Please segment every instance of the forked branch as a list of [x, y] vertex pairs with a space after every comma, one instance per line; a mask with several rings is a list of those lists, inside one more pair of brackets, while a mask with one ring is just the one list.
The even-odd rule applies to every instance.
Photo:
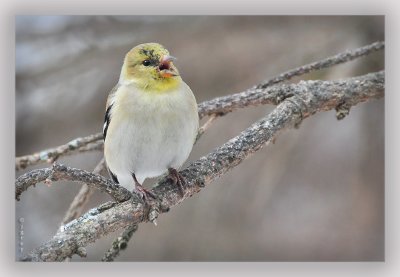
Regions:
[[[302, 81], [297, 84], [279, 85], [263, 88], [257, 88], [257, 94], [250, 94], [251, 99], [259, 98], [264, 99], [270, 95], [280, 96], [279, 105], [268, 115], [255, 123], [241, 133], [207, 155], [192, 163], [187, 168], [180, 172], [186, 180], [187, 185], [183, 196], [174, 184], [167, 178], [162, 178], [151, 191], [159, 198], [148, 206], [135, 198], [119, 203], [107, 203], [91, 210], [79, 218], [67, 224], [49, 241], [31, 252], [25, 259], [32, 261], [61, 261], [75, 254], [83, 253], [83, 247], [114, 231], [124, 229], [130, 226], [155, 219], [159, 213], [167, 212], [170, 208], [180, 203], [237, 165], [273, 140], [281, 131], [300, 124], [302, 120], [317, 112], [335, 109], [339, 111], [348, 109], [352, 106], [368, 100], [383, 97], [384, 93], [384, 71], [337, 81]], [[237, 101], [246, 101], [246, 97], [242, 96]], [[100, 179], [103, 186], [105, 181]], [[39, 179], [35, 178], [35, 182]]]

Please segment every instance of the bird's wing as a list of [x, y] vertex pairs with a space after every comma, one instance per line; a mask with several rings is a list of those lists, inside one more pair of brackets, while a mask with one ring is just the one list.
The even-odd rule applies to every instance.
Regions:
[[118, 83], [110, 92], [106, 103], [106, 109], [104, 121], [103, 130], [103, 140], [105, 141], [107, 133], [108, 128], [111, 120], [111, 110], [113, 106], [114, 102], [114, 98], [115, 94], [118, 90], [119, 86], [120, 87]]

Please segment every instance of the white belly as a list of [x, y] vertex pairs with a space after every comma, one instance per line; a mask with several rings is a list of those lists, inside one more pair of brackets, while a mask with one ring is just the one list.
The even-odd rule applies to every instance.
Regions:
[[190, 154], [198, 129], [198, 121], [197, 106], [194, 96], [188, 87], [184, 83], [180, 90], [174, 92], [158, 93], [138, 92], [133, 88], [126, 87], [117, 92], [111, 114], [111, 118], [105, 142], [105, 156], [108, 167], [117, 177], [121, 185], [129, 189], [134, 187], [132, 172], [136, 177], [140, 184], [147, 178], [159, 176], [166, 172], [169, 167], [178, 168], [183, 164]]

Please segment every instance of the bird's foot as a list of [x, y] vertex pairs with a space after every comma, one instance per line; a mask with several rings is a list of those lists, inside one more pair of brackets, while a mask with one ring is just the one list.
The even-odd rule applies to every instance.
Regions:
[[155, 201], [149, 200], [151, 199], [148, 198], [152, 198], [155, 200], [157, 199], [157, 196], [153, 193], [145, 188], [141, 185], [137, 183], [136, 182], [133, 192], [134, 193], [138, 194], [140, 198], [144, 200], [145, 209], [148, 211], [147, 216], [147, 220], [151, 222], [155, 225], [157, 226], [157, 218], [159, 214], [159, 211], [158, 206]]
[[132, 174], [133, 179], [135, 183], [135, 187], [133, 191], [134, 192], [135, 192], [147, 203], [148, 198], [150, 197], [154, 199], [157, 199], [156, 195], [154, 194], [150, 191], [143, 187], [138, 181], [135, 175], [136, 174]]
[[137, 183], [136, 182], [134, 192], [140, 195], [140, 196], [146, 203], [149, 198], [150, 197], [154, 199], [157, 199], [156, 195], [149, 190], [145, 188], [141, 185]]
[[185, 179], [184, 178], [177, 170], [173, 168], [170, 168], [168, 169], [169, 173], [168, 178], [172, 180], [173, 183], [177, 185], [180, 191], [182, 196], [184, 196], [184, 187], [186, 183]]

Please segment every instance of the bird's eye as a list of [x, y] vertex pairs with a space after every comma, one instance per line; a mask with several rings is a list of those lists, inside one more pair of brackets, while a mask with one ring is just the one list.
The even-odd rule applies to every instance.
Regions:
[[150, 60], [145, 60], [141, 63], [145, 66], [149, 66], [151, 64]]

